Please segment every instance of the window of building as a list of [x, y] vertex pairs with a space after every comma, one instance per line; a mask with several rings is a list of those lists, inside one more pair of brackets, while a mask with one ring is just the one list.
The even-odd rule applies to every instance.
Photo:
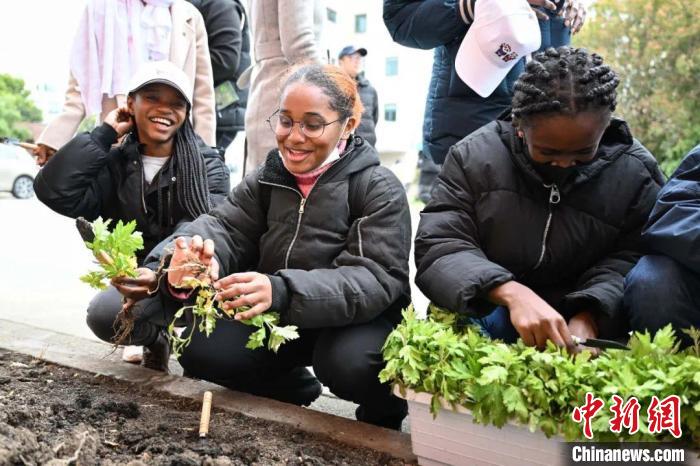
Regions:
[[396, 105], [394, 104], [385, 104], [384, 107], [384, 120], [390, 122], [395, 122], [397, 117], [397, 112]]
[[396, 57], [389, 57], [387, 58], [386, 59], [386, 65], [385, 72], [386, 76], [394, 76], [398, 75], [398, 58]]
[[359, 15], [355, 15], [355, 32], [358, 33], [365, 33], [367, 30], [367, 18], [366, 14], [363, 14]]
[[329, 22], [337, 23], [337, 12], [334, 10], [330, 8], [327, 8], [327, 18]]

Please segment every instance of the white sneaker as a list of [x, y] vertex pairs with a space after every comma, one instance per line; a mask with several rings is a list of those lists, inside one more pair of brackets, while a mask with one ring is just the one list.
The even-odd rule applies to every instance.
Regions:
[[143, 357], [143, 346], [124, 346], [122, 354], [122, 360], [129, 363], [136, 364], [141, 364]]

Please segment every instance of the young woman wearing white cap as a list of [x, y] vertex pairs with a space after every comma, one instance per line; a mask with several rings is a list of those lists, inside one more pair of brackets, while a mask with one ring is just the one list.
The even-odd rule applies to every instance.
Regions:
[[528, 345], [544, 346], [547, 340], [573, 348], [572, 335], [592, 339], [600, 334], [610, 337], [624, 335], [625, 322], [621, 310], [624, 277], [641, 256], [640, 235], [664, 178], [653, 157], [631, 134], [626, 122], [612, 116], [616, 103], [617, 74], [598, 55], [563, 46], [536, 54], [516, 83], [512, 105], [512, 117], [486, 125], [451, 147], [433, 192], [433, 197], [422, 213], [415, 244], [418, 286], [435, 304], [477, 321], [490, 336], [512, 342], [519, 337]]
[[[190, 86], [186, 74], [170, 62], [152, 62], [143, 66], [131, 80], [126, 105], [110, 112], [101, 126], [92, 131], [77, 135], [58, 151], [38, 174], [34, 186], [37, 197], [54, 211], [72, 218], [83, 217], [91, 221], [99, 217], [127, 222], [134, 220], [143, 235], [145, 248], [138, 254], [139, 265], [148, 252], [181, 224], [207, 212], [228, 193], [229, 174], [217, 150], [208, 148], [194, 132], [189, 119], [191, 108]], [[98, 337], [109, 342], [114, 336], [115, 317], [122, 307], [120, 290], [134, 298], [148, 297], [148, 287], [139, 279], [125, 279], [95, 296], [88, 310], [87, 323]], [[164, 319], [159, 299], [149, 298], [138, 302], [134, 308], [137, 325], [126, 343], [147, 346], [158, 352], [144, 361], [154, 368], [167, 369], [167, 342], [160, 336], [159, 327], [148, 320]]]

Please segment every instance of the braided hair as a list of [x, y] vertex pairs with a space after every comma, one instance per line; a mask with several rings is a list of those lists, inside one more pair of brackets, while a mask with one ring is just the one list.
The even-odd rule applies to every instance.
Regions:
[[563, 113], [574, 114], [589, 110], [605, 110], [614, 111], [616, 107], [616, 88], [620, 81], [616, 73], [606, 64], [601, 56], [588, 52], [584, 49], [565, 46], [557, 48], [549, 48], [544, 51], [533, 55], [524, 72], [515, 84], [512, 105], [513, 122], [518, 127], [527, 116], [548, 113]]
[[184, 123], [175, 134], [174, 148], [173, 155], [177, 177], [176, 193], [178, 202], [193, 219], [202, 214], [208, 213], [211, 208], [211, 201], [209, 195], [206, 167], [203, 156], [199, 149], [196, 136], [189, 118], [186, 118]]

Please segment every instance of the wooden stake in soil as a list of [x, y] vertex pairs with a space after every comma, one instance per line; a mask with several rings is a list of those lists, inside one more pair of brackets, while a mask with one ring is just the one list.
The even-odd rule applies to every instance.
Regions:
[[210, 418], [212, 399], [212, 391], [205, 391], [203, 398], [203, 402], [200, 422], [199, 433], [200, 438], [203, 438], [207, 436], [209, 429]]

